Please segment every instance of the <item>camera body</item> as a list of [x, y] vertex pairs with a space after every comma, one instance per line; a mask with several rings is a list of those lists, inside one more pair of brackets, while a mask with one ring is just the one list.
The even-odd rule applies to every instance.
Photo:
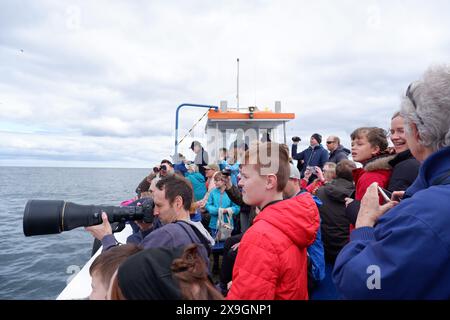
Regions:
[[293, 136], [295, 137], [292, 137], [292, 141], [295, 142], [300, 142], [301, 140], [301, 138], [297, 136]]
[[312, 174], [316, 175], [317, 174], [316, 170], [314, 166], [308, 166], [307, 165], [306, 170], [309, 170]]
[[225, 176], [231, 176], [231, 169], [227, 168], [225, 168], [220, 172]]

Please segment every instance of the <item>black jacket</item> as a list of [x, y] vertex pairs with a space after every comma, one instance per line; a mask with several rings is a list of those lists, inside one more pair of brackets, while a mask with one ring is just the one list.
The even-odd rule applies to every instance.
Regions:
[[391, 177], [389, 181], [388, 190], [391, 191], [404, 191], [413, 183], [417, 176], [419, 171], [420, 162], [415, 159], [411, 153], [409, 149], [396, 155], [389, 163], [393, 168]]
[[351, 153], [350, 150], [349, 150], [345, 148], [341, 145], [339, 145], [338, 148], [329, 154], [329, 158], [328, 162], [333, 162], [337, 164], [338, 163], [342, 160], [347, 159], [348, 159], [348, 155]]
[[345, 198], [350, 196], [354, 191], [355, 189], [353, 182], [340, 178], [336, 178], [318, 190], [316, 196], [319, 197], [323, 204], [319, 209], [321, 220], [322, 241], [324, 245], [326, 261], [331, 263], [335, 260], [340, 251], [349, 241], [349, 228], [350, 222], [346, 216], [345, 207]]
[[245, 203], [242, 198], [242, 194], [239, 189], [238, 187], [233, 185], [231, 188], [226, 190], [226, 192], [231, 201], [240, 206], [241, 208], [240, 213], [241, 211], [241, 218], [244, 214], [247, 218], [247, 221], [241, 221], [241, 224], [244, 228], [240, 231], [243, 233], [247, 230], [249, 226], [251, 226], [256, 215], [255, 207], [254, 206], [250, 206]]

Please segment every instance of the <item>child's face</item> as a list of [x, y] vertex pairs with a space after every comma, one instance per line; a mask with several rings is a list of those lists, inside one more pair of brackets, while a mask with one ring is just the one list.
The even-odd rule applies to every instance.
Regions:
[[366, 136], [363, 136], [352, 140], [352, 156], [354, 161], [359, 162], [363, 162], [368, 160], [377, 154], [380, 150], [379, 146], [373, 147], [371, 146]]
[[242, 188], [242, 194], [244, 202], [249, 205], [254, 206], [259, 206], [267, 200], [266, 179], [265, 177], [259, 175], [259, 172], [255, 169], [253, 165], [243, 165], [241, 169], [241, 178], [238, 185]]
[[102, 279], [98, 272], [94, 272], [92, 276], [91, 284], [92, 288], [92, 291], [89, 297], [89, 300], [106, 300], [107, 293], [107, 289], [104, 285], [102, 281]]

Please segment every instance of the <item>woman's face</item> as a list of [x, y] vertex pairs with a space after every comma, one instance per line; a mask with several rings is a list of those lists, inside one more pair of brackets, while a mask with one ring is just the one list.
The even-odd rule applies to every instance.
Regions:
[[106, 300], [108, 288], [105, 287], [103, 283], [102, 278], [99, 273], [100, 272], [94, 272], [92, 275], [91, 285], [92, 287], [92, 291], [89, 297], [89, 300]]
[[398, 116], [391, 120], [390, 137], [391, 140], [394, 146], [396, 153], [399, 153], [405, 151], [409, 149], [406, 137], [404, 126], [404, 122], [403, 117], [399, 116]]

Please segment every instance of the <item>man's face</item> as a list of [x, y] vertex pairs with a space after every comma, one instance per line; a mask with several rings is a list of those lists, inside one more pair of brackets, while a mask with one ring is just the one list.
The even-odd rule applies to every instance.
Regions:
[[266, 187], [266, 180], [265, 176], [260, 176], [254, 165], [243, 165], [241, 169], [241, 178], [238, 185], [242, 188], [243, 201], [247, 204], [251, 206], [258, 206], [264, 203], [266, 196], [267, 198]]
[[201, 148], [199, 145], [194, 145], [193, 152], [197, 154], [198, 153], [200, 152]]
[[334, 138], [335, 137], [328, 137], [326, 141], [327, 148], [330, 152], [334, 151], [337, 147], [337, 143]]
[[286, 186], [283, 191], [283, 196], [285, 199], [292, 198], [299, 190], [299, 183], [297, 179], [292, 179], [290, 178], [287, 183]]
[[175, 221], [177, 217], [177, 215], [173, 206], [169, 204], [169, 202], [165, 197], [165, 190], [159, 190], [157, 187], [153, 192], [153, 198], [155, 206], [154, 211], [155, 218], [156, 217], [158, 217], [162, 224], [166, 224], [171, 223]]
[[310, 146], [313, 146], [318, 145], [318, 141], [313, 137], [311, 137], [310, 140]]

